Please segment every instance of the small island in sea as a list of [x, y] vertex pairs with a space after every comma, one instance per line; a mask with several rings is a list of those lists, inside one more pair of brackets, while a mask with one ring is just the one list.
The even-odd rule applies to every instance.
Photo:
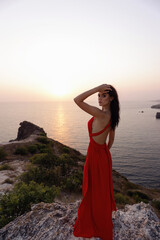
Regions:
[[[74, 224], [77, 216], [77, 211], [82, 198], [82, 190], [83, 170], [86, 156], [82, 154], [78, 151], [55, 140], [47, 137], [47, 135], [43, 129], [30, 122], [24, 121], [20, 125], [16, 139], [4, 144], [0, 144], [0, 239], [23, 239], [23, 236], [34, 239], [50, 240], [55, 239], [59, 240], [61, 239], [70, 240], [75, 239], [72, 233]], [[160, 231], [160, 189], [148, 188], [142, 186], [131, 182], [117, 171], [112, 168], [114, 195], [117, 208], [117, 212], [114, 212], [112, 216], [113, 222], [113, 234], [115, 239], [157, 239]]]
[[155, 104], [157, 105], [152, 105], [151, 108], [160, 109], [160, 104]]

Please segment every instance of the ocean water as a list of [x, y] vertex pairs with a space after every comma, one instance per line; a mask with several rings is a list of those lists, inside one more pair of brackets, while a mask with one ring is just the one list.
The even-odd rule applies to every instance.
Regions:
[[[160, 119], [156, 119], [155, 114], [160, 110], [150, 108], [157, 102], [149, 101], [140, 102], [136, 101], [120, 101], [120, 120], [119, 125], [116, 129], [115, 139], [111, 149], [110, 149], [112, 157], [112, 167], [133, 182], [147, 187], [156, 188], [160, 188]], [[25, 120], [29, 121], [43, 128], [47, 134], [47, 136], [52, 138], [78, 150], [86, 156], [89, 140], [87, 125], [88, 121], [92, 116], [82, 110], [72, 101], [70, 102], [34, 102], [0, 103], [0, 143], [4, 143], [16, 138], [19, 126], [19, 123]], [[87, 102], [98, 107], [97, 102]]]

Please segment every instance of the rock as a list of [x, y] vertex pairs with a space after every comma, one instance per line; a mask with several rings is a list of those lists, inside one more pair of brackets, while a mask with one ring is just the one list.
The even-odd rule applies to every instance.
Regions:
[[113, 219], [114, 230], [113, 228], [114, 234], [114, 240], [120, 240], [118, 239], [124, 240], [128, 239], [131, 240], [135, 239], [142, 240], [156, 240], [160, 239], [160, 222], [158, 218], [154, 212], [152, 207], [150, 204], [146, 204], [142, 202], [132, 205], [125, 205], [125, 206], [124, 210], [118, 210], [114, 216]]
[[153, 108], [160, 109], [160, 104], [155, 104], [157, 105], [152, 105], [151, 108]]
[[[81, 237], [77, 238], [73, 236], [73, 228], [77, 215], [77, 211], [80, 204], [81, 200], [78, 200], [73, 203], [65, 204], [61, 202], [56, 201], [53, 203], [40, 203], [32, 205], [31, 211], [20, 216], [5, 226], [0, 230], [0, 240], [6, 240], [10, 239], [15, 240], [66, 240], [82, 239]], [[125, 205], [125, 209], [118, 209], [117, 212], [113, 212], [112, 218], [113, 222], [113, 239], [116, 240], [127, 240], [125, 239], [134, 240], [158, 240], [160, 236], [160, 223], [158, 218], [154, 212], [151, 205], [142, 202], [132, 205]], [[100, 238], [94, 238], [97, 240]]]
[[11, 140], [8, 142], [17, 141], [23, 140], [31, 136], [32, 135], [45, 135], [45, 136], [47, 135], [43, 129], [44, 128], [41, 128], [38, 126], [32, 123], [27, 121], [24, 121], [20, 123], [20, 126], [18, 130], [17, 138], [15, 140]]
[[[11, 161], [8, 163], [6, 159], [6, 161], [0, 162], [0, 166], [3, 166], [1, 165], [6, 164], [12, 167], [14, 169], [12, 170], [6, 170], [0, 171], [0, 194], [3, 195], [8, 191], [11, 191], [13, 188], [15, 183], [18, 182], [18, 179], [15, 179], [24, 172], [27, 161], [15, 160]], [[9, 179], [14, 182], [11, 184], [4, 182], [8, 179]]]
[[156, 118], [159, 119], [160, 117], [160, 112], [157, 112], [156, 114]]

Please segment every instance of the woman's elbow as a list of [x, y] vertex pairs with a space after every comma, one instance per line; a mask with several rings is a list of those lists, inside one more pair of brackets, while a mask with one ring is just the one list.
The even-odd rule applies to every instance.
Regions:
[[78, 97], [76, 97], [73, 99], [74, 101], [77, 105], [80, 103], [82, 102], [80, 101], [82, 100], [78, 99]]
[[78, 101], [76, 96], [74, 99], [73, 99], [76, 104]]

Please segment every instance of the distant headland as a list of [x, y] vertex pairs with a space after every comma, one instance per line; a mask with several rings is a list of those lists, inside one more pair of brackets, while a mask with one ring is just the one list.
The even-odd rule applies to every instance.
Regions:
[[160, 104], [155, 104], [157, 105], [152, 105], [151, 108], [160, 109]]

